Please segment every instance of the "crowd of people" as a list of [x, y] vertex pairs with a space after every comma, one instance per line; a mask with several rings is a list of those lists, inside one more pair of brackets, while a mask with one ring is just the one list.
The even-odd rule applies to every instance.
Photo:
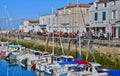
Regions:
[[[86, 32], [83, 31], [80, 35], [81, 38], [87, 38], [88, 36], [92, 38], [93, 39], [107, 40], [113, 39], [113, 35], [109, 34], [111, 33], [103, 32], [101, 31], [96, 33], [91, 29], [90, 29]], [[58, 37], [60, 34], [60, 37], [74, 37], [74, 38], [79, 36], [79, 32], [70, 32], [72, 33], [65, 32], [59, 31], [61, 32], [53, 31], [55, 32], [50, 32], [44, 31], [46, 32], [41, 32], [39, 31], [35, 33], [36, 32], [33, 32], [29, 31], [28, 34], [35, 34], [41, 36], [53, 36], [53, 33], [55, 37], [56, 35]], [[9, 33], [18, 33], [16, 31], [12, 31]], [[20, 33], [18, 34], [21, 34], [21, 31], [19, 31]], [[22, 34], [25, 34], [23, 32], [22, 30]]]
[[[109, 33], [105, 32], [100, 32], [94, 33], [93, 30], [89, 29], [89, 30], [90, 31], [86, 32], [83, 31], [80, 35], [81, 38], [87, 38], [89, 36], [93, 39], [107, 40], [114, 38], [112, 37], [114, 36]], [[61, 32], [54, 31], [54, 36], [59, 36], [60, 34], [60, 37], [75, 37], [79, 36], [79, 32], [73, 32], [69, 33], [60, 31]], [[47, 31], [43, 33], [39, 32], [36, 33], [39, 35], [46, 36], [50, 35], [48, 36], [53, 36], [53, 33], [51, 32], [47, 32]]]
[[87, 35], [91, 37], [92, 39], [96, 39], [105, 40], [113, 39], [113, 35], [109, 33], [105, 32], [99, 32], [95, 33], [91, 30], [90, 30], [86, 33], [87, 32], [82, 32], [82, 37], [85, 37], [83, 38], [87, 37]]

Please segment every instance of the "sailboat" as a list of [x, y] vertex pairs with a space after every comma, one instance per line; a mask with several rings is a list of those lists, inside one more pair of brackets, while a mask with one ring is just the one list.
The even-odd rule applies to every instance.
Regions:
[[[94, 63], [88, 62], [85, 61], [83, 64], [80, 64], [76, 66], [71, 68], [68, 73], [67, 76], [108, 76], [110, 75], [102, 70], [104, 69], [99, 68], [102, 66], [100, 64], [96, 63], [96, 60], [94, 56], [94, 51], [92, 47], [90, 36], [88, 33], [92, 31], [90, 30], [87, 32], [86, 30], [88, 39], [88, 44], [92, 54], [94, 61]], [[79, 53], [81, 57], [81, 43], [80, 34], [79, 36], [79, 41], [80, 53]], [[83, 16], [81, 8], [80, 10], [82, 15], [83, 22], [85, 27], [86, 28]], [[81, 63], [82, 60], [78, 60], [77, 63]], [[78, 0], [77, 1], [77, 7], [78, 5]], [[79, 27], [80, 29], [80, 26]]]
[[[62, 38], [61, 38], [63, 33], [60, 31], [58, 32], [60, 33], [55, 34], [53, 30], [52, 38], [53, 40], [52, 39], [53, 44], [52, 55], [51, 60], [52, 58], [51, 64], [45, 65], [45, 71], [44, 69], [45, 74], [51, 75], [58, 76], [63, 73], [65, 72], [66, 73], [68, 69], [68, 67], [74, 66], [77, 64], [74, 62], [69, 62], [74, 60], [73, 57], [74, 56], [67, 56], [69, 55], [66, 56], [64, 52], [62, 42]], [[57, 56], [54, 55], [54, 36], [57, 36], [59, 38], [60, 42], [60, 43], [62, 50], [61, 50], [63, 55]]]

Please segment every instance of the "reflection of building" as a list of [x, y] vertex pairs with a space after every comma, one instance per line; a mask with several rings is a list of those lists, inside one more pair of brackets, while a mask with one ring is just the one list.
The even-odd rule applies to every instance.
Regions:
[[115, 23], [120, 20], [120, 15], [119, 17], [120, 11], [120, 0], [94, 0], [96, 1], [92, 3], [89, 10], [89, 14], [90, 18], [89, 17], [90, 21], [90, 27], [92, 27], [94, 29], [95, 33], [99, 32], [101, 28], [103, 32], [108, 32], [114, 35], [114, 37], [118, 38], [119, 37], [120, 39], [120, 25]]
[[39, 25], [39, 21], [35, 21], [29, 20], [28, 21], [24, 21], [24, 22], [23, 26], [20, 26], [20, 30], [24, 30], [24, 32], [31, 32], [29, 31], [34, 32], [35, 32], [39, 30], [39, 26], [37, 25]]
[[52, 32], [53, 28], [55, 31], [57, 27], [56, 24], [57, 23], [56, 20], [57, 22], [56, 18], [56, 14], [51, 14], [53, 15], [48, 15], [40, 16], [39, 19], [39, 23], [40, 21], [39, 26], [43, 28], [41, 29], [44, 31]]
[[80, 32], [82, 32], [84, 27], [84, 25], [82, 16], [82, 14], [85, 20], [85, 24], [88, 24], [88, 20], [89, 21], [87, 17], [88, 17], [88, 13], [89, 5], [87, 4], [76, 4], [70, 3], [70, 5], [68, 6], [64, 6], [66, 7], [60, 8], [58, 9], [57, 20], [57, 24], [60, 28], [61, 31], [67, 32], [71, 32], [75, 31], [73, 32], [79, 31], [79, 25], [80, 27]]

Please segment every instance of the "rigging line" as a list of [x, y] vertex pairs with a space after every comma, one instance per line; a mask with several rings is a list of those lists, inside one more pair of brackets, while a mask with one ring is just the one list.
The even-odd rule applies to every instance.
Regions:
[[60, 26], [62, 25], [57, 26], [59, 27], [59, 33], [60, 45], [62, 49], [62, 54], [65, 55], [62, 42], [62, 38], [60, 37], [61, 31], [61, 27]]
[[94, 55], [94, 51], [91, 41], [89, 39], [89, 44], [88, 44], [90, 49], [93, 56], [94, 62], [96, 62], [96, 60]]
[[5, 3], [4, 6], [6, 17], [6, 24], [7, 36], [7, 40], [9, 38], [8, 35], [8, 29], [9, 17], [7, 6]]
[[[80, 13], [81, 13], [84, 26], [84, 28], [86, 28], [85, 21], [83, 14], [81, 7], [80, 5]], [[80, 3], [80, 2], [81, 1], [77, 2]]]
[[60, 33], [59, 32], [60, 43], [62, 50], [63, 55], [65, 55], [62, 42], [62, 37], [60, 37]]
[[[89, 37], [88, 33], [86, 33], [88, 38], [88, 44], [92, 54], [92, 55], [95, 63], [96, 61], [94, 54], [94, 49], [93, 49], [90, 36]], [[81, 9], [81, 5], [80, 7], [80, 10], [82, 17], [85, 30], [85, 32], [87, 32], [86, 29], [85, 21], [84, 18], [83, 13]], [[79, 2], [80, 4], [80, 1]]]

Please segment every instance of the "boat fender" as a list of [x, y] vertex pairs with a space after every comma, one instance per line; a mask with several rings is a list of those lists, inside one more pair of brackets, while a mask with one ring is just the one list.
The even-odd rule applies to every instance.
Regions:
[[48, 70], [52, 73], [50, 74], [53, 74], [53, 69]]
[[36, 64], [34, 64], [36, 63], [32, 64], [32, 68], [31, 68], [34, 72], [36, 68]]

